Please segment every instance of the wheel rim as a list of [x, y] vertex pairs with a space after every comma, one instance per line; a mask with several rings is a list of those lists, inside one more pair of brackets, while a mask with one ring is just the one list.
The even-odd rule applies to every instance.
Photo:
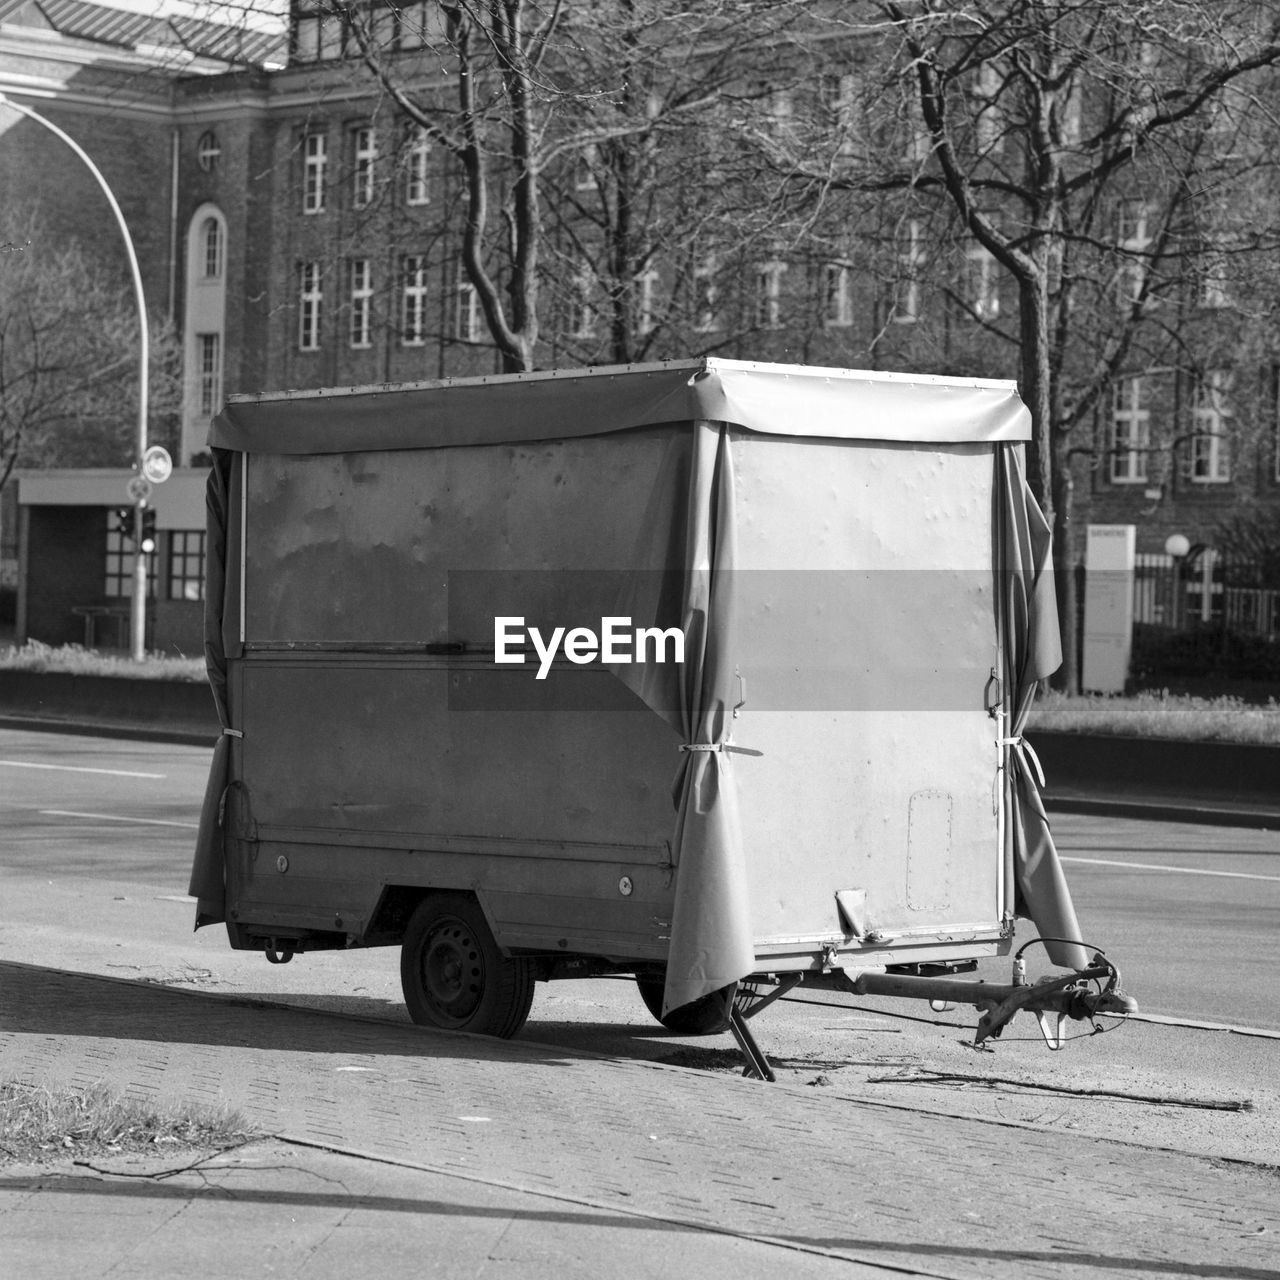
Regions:
[[422, 988], [426, 1001], [440, 1025], [463, 1026], [475, 1013], [483, 997], [485, 982], [485, 968], [482, 950], [471, 929], [457, 917], [446, 917], [438, 921], [427, 938], [422, 957]]

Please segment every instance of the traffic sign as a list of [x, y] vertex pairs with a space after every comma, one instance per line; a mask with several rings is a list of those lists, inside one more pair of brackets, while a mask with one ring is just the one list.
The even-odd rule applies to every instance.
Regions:
[[153, 445], [147, 449], [143, 456], [142, 463], [142, 472], [146, 479], [153, 484], [161, 484], [171, 476], [173, 469], [172, 460], [168, 452], [163, 446]]
[[145, 476], [133, 475], [127, 483], [127, 492], [130, 500], [136, 503], [146, 502], [152, 494], [152, 484]]

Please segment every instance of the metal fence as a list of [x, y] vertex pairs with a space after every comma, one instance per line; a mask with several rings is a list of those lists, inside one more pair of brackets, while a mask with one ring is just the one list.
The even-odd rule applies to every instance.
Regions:
[[1260, 577], [1256, 566], [1248, 562], [1233, 560], [1211, 549], [1189, 558], [1177, 558], [1161, 553], [1139, 553], [1136, 557], [1134, 577], [1134, 623], [1154, 625], [1172, 630], [1192, 630], [1208, 626], [1273, 640], [1280, 639], [1280, 589], [1256, 585]]

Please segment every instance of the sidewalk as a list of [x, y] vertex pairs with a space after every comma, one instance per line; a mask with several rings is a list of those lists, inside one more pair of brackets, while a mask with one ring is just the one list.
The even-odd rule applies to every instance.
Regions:
[[229, 1106], [274, 1139], [176, 1176], [122, 1177], [83, 1168], [0, 1175], [0, 1247], [15, 1275], [145, 1276], [350, 1275], [352, 1271], [452, 1276], [828, 1276], [1050, 1277], [1195, 1275], [1264, 1280], [1280, 1268], [1280, 1183], [1274, 1170], [1037, 1129], [834, 1097], [817, 1090], [357, 1019], [8, 963], [1, 964], [0, 1077], [55, 1085], [105, 1082], [136, 1097]]

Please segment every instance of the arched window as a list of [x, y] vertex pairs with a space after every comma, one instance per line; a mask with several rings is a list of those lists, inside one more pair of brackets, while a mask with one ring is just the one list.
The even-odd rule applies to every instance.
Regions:
[[201, 240], [203, 248], [203, 278], [208, 279], [221, 278], [223, 269], [223, 245], [222, 228], [218, 219], [209, 216], [204, 222], [201, 229]]
[[193, 211], [186, 230], [185, 299], [182, 323], [184, 338], [184, 386], [181, 456], [184, 461], [201, 451], [211, 416], [221, 407], [224, 391], [224, 361], [231, 352], [225, 339], [227, 278], [229, 273], [227, 220], [219, 208], [213, 203], [204, 203]]

